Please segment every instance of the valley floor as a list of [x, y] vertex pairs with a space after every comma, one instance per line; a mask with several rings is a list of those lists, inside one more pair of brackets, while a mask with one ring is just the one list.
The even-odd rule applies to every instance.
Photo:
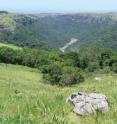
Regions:
[[[94, 74], [93, 76], [89, 76], [86, 80], [86, 81], [80, 84], [70, 87], [63, 87], [65, 88], [45, 84], [42, 78], [42, 74], [37, 70], [22, 66], [16, 65], [12, 65], [0, 64], [0, 124], [117, 124], [117, 75], [105, 74], [97, 75], [99, 74]], [[94, 92], [99, 92], [104, 94], [107, 96], [110, 107], [110, 111], [109, 112], [105, 114], [89, 115], [84, 117], [75, 115], [72, 111], [73, 110], [73, 106], [68, 103], [66, 103], [66, 99], [71, 93], [76, 92], [80, 92], [78, 91], [89, 92], [87, 93]], [[96, 81], [95, 78], [96, 76], [101, 77], [101, 81]]]

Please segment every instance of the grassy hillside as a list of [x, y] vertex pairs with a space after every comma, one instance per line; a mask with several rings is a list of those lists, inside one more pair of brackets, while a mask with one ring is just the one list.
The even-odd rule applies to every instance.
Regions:
[[[63, 87], [52, 86], [44, 83], [42, 78], [42, 74], [37, 70], [22, 66], [14, 65], [12, 65], [0, 64], [0, 123], [3, 124], [116, 124], [117, 120], [117, 87], [117, 75], [113, 74], [104, 74], [98, 75], [100, 74], [95, 74], [91, 76], [89, 75], [84, 83], [79, 84], [71, 87], [67, 87], [61, 88]], [[103, 93], [107, 96], [110, 107], [110, 111], [108, 113], [104, 114], [92, 115], [86, 116], [84, 117], [75, 115], [72, 111], [73, 107], [68, 103], [66, 103], [66, 99], [70, 94], [74, 92], [79, 92], [77, 91], [90, 92], [98, 92]], [[96, 81], [94, 78], [97, 76], [101, 77], [102, 81]]]
[[8, 44], [0, 43], [0, 47], [6, 47], [11, 48], [17, 50], [18, 48], [18, 50], [23, 48], [16, 46], [12, 44]]

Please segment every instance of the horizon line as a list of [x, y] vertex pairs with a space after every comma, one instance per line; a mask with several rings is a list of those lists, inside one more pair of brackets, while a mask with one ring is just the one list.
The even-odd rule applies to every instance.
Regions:
[[82, 10], [76, 11], [70, 11], [72, 12], [68, 11], [29, 11], [15, 10], [9, 10], [5, 9], [7, 10], [3, 9], [0, 9], [0, 11], [5, 11], [10, 13], [14, 13], [25, 14], [50, 14], [48, 13], [55, 14], [73, 14], [77, 13], [75, 14], [80, 13], [117, 13], [117, 10], [99, 10], [95, 11], [97, 10], [88, 11], [84, 10], [86, 11], [80, 11]]

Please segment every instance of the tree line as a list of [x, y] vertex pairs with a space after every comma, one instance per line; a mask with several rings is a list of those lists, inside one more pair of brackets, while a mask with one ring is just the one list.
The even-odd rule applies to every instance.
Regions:
[[85, 79], [84, 73], [94, 72], [101, 69], [101, 70], [105, 70], [109, 72], [111, 71], [117, 73], [117, 52], [110, 49], [92, 48], [82, 49], [78, 52], [69, 52], [63, 53], [59, 51], [46, 51], [34, 49], [29, 49], [15, 50], [11, 48], [3, 47], [1, 47], [0, 50], [0, 62], [3, 63], [17, 64], [20, 65], [28, 66], [30, 67], [39, 69], [43, 74], [44, 78], [47, 83], [51, 83], [53, 85], [69, 86], [70, 85], [80, 83], [84, 81]]

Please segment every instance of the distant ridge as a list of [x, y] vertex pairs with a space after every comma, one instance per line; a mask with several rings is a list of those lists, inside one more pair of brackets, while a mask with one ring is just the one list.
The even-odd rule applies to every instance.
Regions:
[[0, 13], [3, 13], [8, 14], [10, 12], [6, 11], [0, 11]]
[[[65, 51], [67, 48], [67, 51], [77, 51], [82, 48], [93, 47], [109, 48], [116, 49], [117, 47], [117, 13], [84, 13], [68, 14], [60, 13], [62, 14], [56, 13], [52, 13], [28, 14], [22, 14], [12, 13], [5, 11], [0, 11], [0, 41], [4, 43], [8, 43], [17, 45], [23, 47], [27, 47], [48, 50], [55, 49]], [[73, 37], [79, 41], [75, 43], [75, 44], [70, 42], [69, 44], [68, 42], [70, 38], [72, 38]], [[2, 14], [2, 13], [6, 13], [7, 14]]]

